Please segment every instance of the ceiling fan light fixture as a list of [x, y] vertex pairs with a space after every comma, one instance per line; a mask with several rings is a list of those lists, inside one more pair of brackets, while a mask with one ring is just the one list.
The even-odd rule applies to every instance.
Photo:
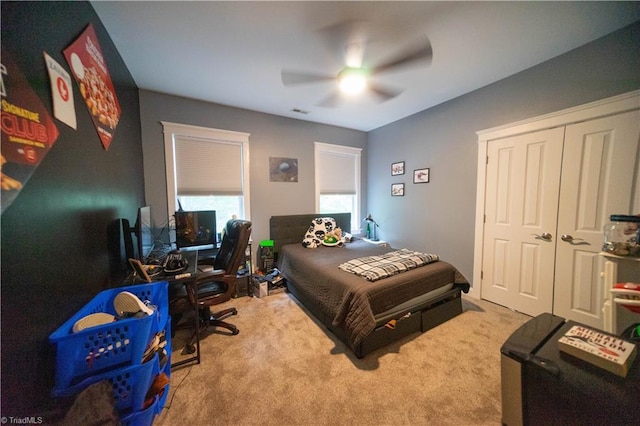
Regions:
[[360, 68], [346, 68], [340, 72], [338, 76], [339, 86], [342, 92], [348, 94], [353, 95], [358, 94], [363, 92], [367, 86], [368, 76], [365, 70]]

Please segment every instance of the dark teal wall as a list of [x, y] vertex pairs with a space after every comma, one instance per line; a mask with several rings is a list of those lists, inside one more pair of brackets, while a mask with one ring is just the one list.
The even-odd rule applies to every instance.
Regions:
[[52, 98], [43, 56], [44, 50], [70, 72], [62, 52], [91, 22], [95, 29], [119, 99], [122, 115], [109, 150], [104, 150], [75, 82], [73, 88], [78, 125], [76, 131], [54, 118], [61, 135], [14, 202], [1, 216], [1, 366], [2, 416], [24, 417], [45, 413], [52, 408], [50, 392], [53, 385], [54, 351], [48, 340], [49, 335], [98, 292], [113, 285], [119, 278], [111, 271], [107, 246], [107, 228], [115, 218], [124, 217], [135, 222], [137, 208], [144, 204], [144, 187], [138, 94], [134, 81], [90, 4], [86, 2], [3, 2], [1, 6], [1, 32], [2, 54], [9, 52], [48, 111], [52, 114]]

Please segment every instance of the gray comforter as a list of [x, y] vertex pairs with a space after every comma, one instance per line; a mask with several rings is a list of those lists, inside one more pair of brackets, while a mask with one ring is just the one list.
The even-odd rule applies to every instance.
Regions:
[[278, 267], [290, 286], [295, 286], [295, 290], [303, 294], [309, 300], [315, 301], [317, 307], [326, 317], [331, 319], [333, 326], [343, 328], [347, 333], [350, 345], [354, 348], [376, 327], [375, 316], [425, 293], [451, 283], [467, 284], [466, 279], [450, 264], [442, 260], [373, 282], [348, 272], [339, 269], [338, 265], [350, 260], [364, 256], [370, 256], [384, 253], [394, 250], [389, 247], [381, 247], [358, 240], [340, 247], [327, 247], [323, 246], [313, 249], [304, 248], [301, 244], [289, 244], [282, 246], [278, 258]]

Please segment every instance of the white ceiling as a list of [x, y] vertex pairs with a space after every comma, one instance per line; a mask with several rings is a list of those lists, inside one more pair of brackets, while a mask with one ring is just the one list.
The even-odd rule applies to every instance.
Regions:
[[[640, 2], [440, 2], [418, 1], [355, 2], [263, 1], [252, 2], [186, 1], [92, 1], [93, 6], [122, 56], [139, 88], [273, 114], [368, 131], [457, 97], [545, 61], [640, 20]], [[382, 103], [366, 95], [331, 108], [317, 106], [334, 90], [331, 82], [284, 88], [281, 78], [282, 69], [335, 74], [343, 67], [344, 43], [325, 28], [352, 20], [364, 21], [369, 42], [365, 49], [365, 64], [372, 66], [381, 62], [405, 46], [426, 35], [432, 43], [433, 57], [431, 64], [419, 63], [383, 75], [377, 80], [386, 85], [405, 90], [398, 96]], [[308, 111], [307, 115], [291, 112], [295, 108]]]

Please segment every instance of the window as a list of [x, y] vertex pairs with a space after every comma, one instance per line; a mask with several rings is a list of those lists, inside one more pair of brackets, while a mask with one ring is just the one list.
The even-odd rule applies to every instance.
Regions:
[[338, 213], [347, 212], [351, 213], [351, 233], [360, 233], [360, 175], [361, 149], [337, 145], [315, 142], [316, 210], [320, 213]]
[[216, 210], [217, 229], [222, 230], [228, 220], [234, 217], [250, 220], [249, 173], [249, 151], [248, 140], [249, 134], [166, 122], [162, 122], [164, 132], [167, 184], [168, 213], [171, 218], [180, 207], [184, 210]]

